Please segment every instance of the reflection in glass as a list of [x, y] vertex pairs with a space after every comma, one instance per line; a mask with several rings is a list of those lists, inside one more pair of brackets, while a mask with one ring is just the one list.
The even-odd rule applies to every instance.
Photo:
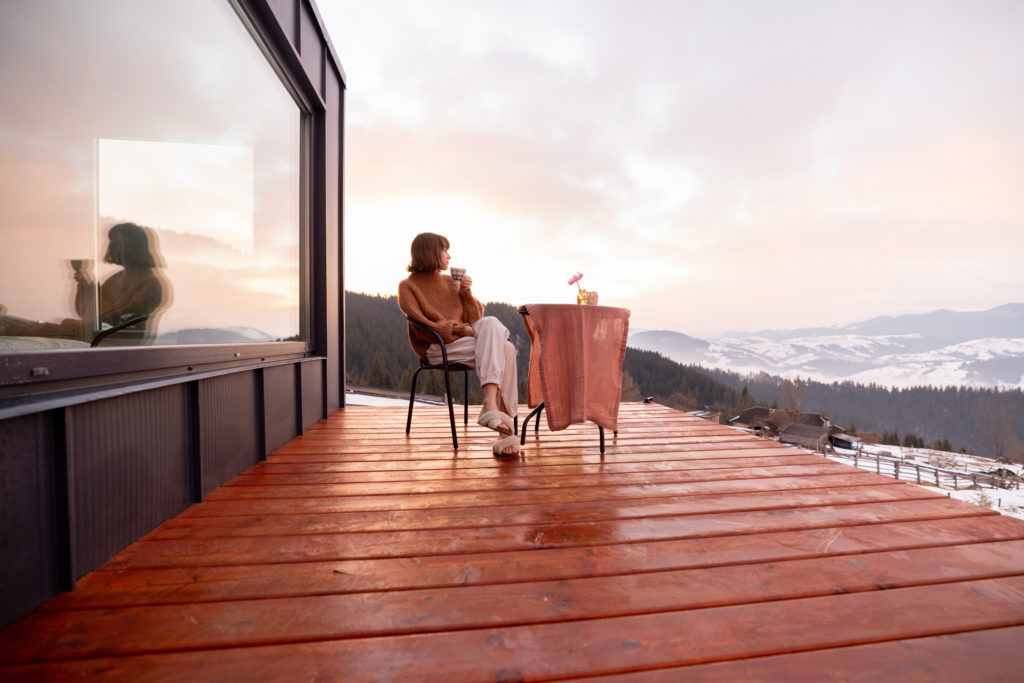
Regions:
[[86, 324], [92, 323], [91, 338], [96, 339], [95, 333], [108, 332], [103, 338], [116, 336], [121, 343], [142, 344], [151, 343], [162, 312], [171, 301], [171, 287], [157, 269], [162, 262], [158, 252], [158, 243], [155, 234], [133, 223], [120, 223], [110, 228], [104, 262], [120, 268], [98, 285], [93, 278], [88, 261], [71, 261], [78, 285], [76, 295], [76, 310]]
[[[37, 0], [5, 5], [0, 28], [0, 248], [0, 352], [13, 349], [86, 347], [106, 331], [101, 346], [227, 343], [307, 338], [303, 328], [301, 191], [301, 111], [226, 1], [180, 0], [173, 3], [130, 0], [95, 0], [88, 3]], [[139, 315], [146, 318], [112, 334], [108, 331]], [[46, 27], [47, 41], [38, 40], [39, 27]]]

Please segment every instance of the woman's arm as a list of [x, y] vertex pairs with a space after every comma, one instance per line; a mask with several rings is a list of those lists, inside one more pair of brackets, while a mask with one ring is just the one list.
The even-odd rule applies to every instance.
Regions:
[[403, 280], [399, 285], [398, 299], [401, 310], [408, 316], [427, 325], [441, 336], [445, 343], [449, 343], [466, 335], [466, 323], [460, 320], [442, 319], [436, 319], [427, 312], [427, 308], [421, 301], [415, 288]]
[[[470, 289], [471, 281], [468, 277], [465, 277], [459, 291], [460, 298], [462, 302], [463, 312], [464, 319], [471, 325], [476, 323], [484, 314], [484, 307], [472, 294]], [[465, 280], [469, 280], [468, 284]]]
[[77, 283], [75, 299], [75, 306], [76, 314], [83, 320], [91, 324], [95, 316], [95, 305], [96, 289], [95, 282], [87, 275], [80, 271], [76, 271], [74, 277]]

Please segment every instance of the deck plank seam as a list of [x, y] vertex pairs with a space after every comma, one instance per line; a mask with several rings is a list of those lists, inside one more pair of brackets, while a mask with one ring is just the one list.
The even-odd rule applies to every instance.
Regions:
[[[269, 565], [332, 561], [337, 562], [424, 558], [439, 558], [471, 554], [494, 553], [512, 553], [533, 550], [574, 549], [628, 545], [668, 541], [707, 540], [761, 535], [782, 531], [777, 529], [769, 530], [759, 528], [747, 530], [736, 530], [731, 533], [704, 533], [634, 539], [626, 541], [595, 541], [587, 543], [569, 543], [549, 544], [536, 542], [532, 547], [489, 548], [481, 551], [458, 549], [447, 551], [422, 552], [403, 554], [379, 554], [351, 555], [328, 558], [320, 557], [308, 560], [292, 559], [280, 562], [246, 562], [245, 564]], [[986, 515], [959, 514], [946, 516], [917, 517], [912, 519], [891, 519], [872, 521], [853, 521], [846, 523], [833, 522], [826, 524], [790, 527], [785, 531], [812, 531], [826, 529], [834, 530], [899, 523], [945, 521], [990, 516]], [[122, 566], [115, 555], [105, 566], [113, 570], [130, 571], [136, 569], [150, 569], [176, 567], [182, 565], [155, 565], [139, 564], [136, 559], [130, 567]], [[139, 539], [138, 544], [177, 543], [197, 543], [202, 541], [196, 541]], [[237, 563], [207, 563], [187, 565], [201, 567], [236, 567]], [[393, 535], [400, 532], [383, 531], [379, 532], [363, 532], [364, 535]], [[358, 535], [359, 531], [345, 534], [319, 534], [310, 536], [347, 536]], [[524, 524], [519, 526], [537, 528], [539, 524]], [[231, 539], [253, 541], [257, 538]], [[562, 526], [554, 522], [553, 526]]]
[[[878, 476], [873, 473], [862, 470], [845, 471], [836, 469], [824, 472], [795, 474], [785, 473], [775, 476], [761, 477], [757, 476], [737, 478], [697, 479], [689, 478], [652, 482], [640, 482], [630, 481], [619, 484], [612, 481], [604, 481], [567, 487], [563, 487], [556, 484], [532, 488], [528, 487], [526, 482], [518, 482], [523, 477], [517, 477], [500, 480], [510, 482], [509, 486], [501, 488], [490, 487], [482, 488], [458, 488], [433, 491], [415, 491], [340, 493], [327, 493], [317, 496], [282, 496], [282, 498], [342, 498], [350, 496], [401, 495], [441, 493], [481, 493], [548, 489], [567, 490], [585, 488], [634, 486], [639, 485], [664, 485], [698, 483], [711, 483], [725, 481], [749, 481], [761, 479], [778, 479], [790, 477], [807, 477], [830, 476], [841, 474], [869, 477]], [[256, 491], [283, 488], [287, 487], [317, 489], [325, 487], [348, 487], [365, 486], [378, 484], [384, 486], [388, 482], [377, 482], [373, 483], [359, 482], [350, 484], [338, 483], [282, 484], [262, 486], [243, 485], [223, 486], [217, 491], [230, 491], [235, 494], [240, 490], [249, 490]], [[894, 480], [897, 484], [912, 485], [908, 482]], [[207, 497], [213, 500], [223, 500], [219, 497]], [[719, 470], [706, 470], [713, 473]], [[260, 499], [259, 495], [252, 499]], [[541, 477], [531, 477], [536, 480]]]
[[[639, 512], [635, 514], [623, 514], [619, 516], [594, 517], [563, 522], [528, 522], [512, 523], [490, 522], [475, 524], [441, 524], [430, 526], [390, 527], [383, 529], [362, 529], [347, 531], [316, 531], [305, 533], [300, 530], [293, 530], [286, 533], [246, 534], [227, 534], [212, 536], [172, 536], [162, 535], [158, 538], [152, 538], [148, 535], [141, 540], [154, 541], [235, 539], [357, 534], [368, 533], [393, 533], [423, 531], [510, 528], [551, 524], [597, 523], [644, 519], [669, 519], [713, 515], [739, 514], [786, 510], [803, 510], [837, 508], [859, 505], [914, 503], [942, 499], [942, 495], [923, 498], [858, 501], [839, 501], [822, 504], [763, 505], [738, 508], [665, 513]], [[363, 513], [318, 513], [309, 516], [321, 516], [325, 514], [350, 515]], [[183, 525], [175, 528], [183, 530], [195, 529], [197, 525]], [[249, 519], [253, 516], [242, 516]]]
[[[1000, 539], [981, 542], [942, 544], [914, 547], [886, 548], [864, 551], [850, 551], [799, 556], [790, 556], [780, 559], [724, 562], [623, 572], [601, 572], [582, 575], [578, 573], [518, 580], [469, 582], [445, 582], [422, 586], [398, 587], [383, 587], [372, 589], [311, 592], [205, 600], [201, 604], [246, 602], [264, 600], [281, 600], [293, 598], [312, 598], [336, 595], [364, 595], [452, 589], [462, 588], [557, 583], [569, 580], [601, 579], [666, 574], [678, 574], [724, 568], [779, 566], [818, 560], [827, 560], [853, 556], [866, 557], [952, 547], [966, 547], [995, 543], [1013, 543], [1022, 539]], [[913, 586], [958, 583], [986, 578], [1003, 578], [1015, 576], [1024, 576], [1024, 567], [1013, 570], [1007, 570], [980, 577], [940, 577], [908, 584], [868, 587], [847, 592], [863, 592]], [[105, 610], [196, 604], [195, 600], [182, 601], [139, 602], [128, 605], [67, 607], [39, 611], [40, 614]], [[791, 596], [779, 599], [794, 599], [807, 596]], [[705, 609], [706, 605], [686, 609]], [[723, 603], [724, 604], [749, 604], [746, 602]], [[833, 593], [820, 593], [824, 596]], [[759, 600], [748, 603], [763, 602]]]
[[[404, 492], [388, 494], [363, 494], [324, 496], [285, 496], [272, 498], [243, 496], [228, 498], [218, 498], [198, 505], [210, 502], [219, 505], [229, 505], [273, 500], [278, 503], [290, 501], [315, 501], [322, 500], [343, 501], [362, 498], [382, 499], [388, 496], [402, 496], [422, 499], [441, 496], [450, 496], [452, 492], [429, 492], [417, 493]], [[745, 493], [779, 493], [784, 492], [826, 490], [832, 488], [868, 488], [907, 485], [906, 483], [893, 480], [891, 484], [876, 482], [861, 484], [814, 486], [809, 487], [750, 489], [733, 492], [724, 492], [713, 495], [720, 496], [737, 495]], [[434, 510], [471, 508], [480, 506], [480, 501], [475, 501], [462, 505], [453, 505], [424, 507], [356, 509], [337, 511], [355, 513], [367, 511], [384, 510], [407, 511], [429, 509]], [[648, 500], [682, 497], [697, 497], [709, 494], [697, 492], [678, 492], [641, 497], [631, 496], [623, 498], [602, 498], [608, 501]], [[537, 505], [537, 501], [514, 502], [503, 501], [499, 504], [489, 505], [484, 507], [525, 507]], [[600, 486], [559, 489], [561, 490], [605, 488]], [[456, 493], [471, 495], [481, 493], [480, 491], [460, 491]], [[486, 493], [500, 494], [510, 492], [499, 490], [485, 490]], [[939, 498], [948, 497], [936, 492], [930, 497]], [[628, 488], [627, 484], [614, 488]], [[680, 482], [683, 484], [704, 482]], [[512, 492], [524, 492], [520, 488]], [[276, 512], [272, 514], [290, 514], [281, 512]], [[305, 512], [298, 512], [294, 514], [310, 514]], [[663, 486], [677, 486], [678, 483]]]

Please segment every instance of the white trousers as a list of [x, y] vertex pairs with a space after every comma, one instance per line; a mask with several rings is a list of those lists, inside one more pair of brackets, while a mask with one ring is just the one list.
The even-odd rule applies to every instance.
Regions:
[[[500, 398], [508, 414], [514, 417], [517, 411], [518, 399], [517, 350], [509, 340], [510, 332], [496, 317], [483, 317], [473, 325], [475, 336], [462, 337], [446, 345], [448, 362], [460, 362], [474, 368], [482, 385], [487, 384], [498, 384]], [[427, 350], [427, 357], [430, 362], [440, 364], [442, 360], [441, 346], [437, 344], [431, 344]]]

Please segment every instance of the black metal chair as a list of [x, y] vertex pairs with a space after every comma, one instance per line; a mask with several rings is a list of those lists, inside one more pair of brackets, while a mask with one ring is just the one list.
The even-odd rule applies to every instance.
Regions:
[[426, 325], [406, 316], [409, 324], [425, 331], [432, 335], [440, 346], [442, 354], [442, 363], [433, 365], [427, 358], [420, 358], [420, 366], [416, 370], [412, 379], [406, 430], [406, 435], [410, 433], [412, 416], [419, 373], [425, 370], [441, 370], [444, 374], [446, 395], [451, 427], [453, 446], [457, 451], [458, 447], [450, 376], [449, 372], [462, 372], [464, 376], [464, 424], [468, 426], [468, 373], [474, 369], [459, 362], [449, 362], [445, 345], [440, 335], [435, 331]]
[[90, 347], [98, 347], [105, 338], [125, 330], [130, 330], [134, 333], [136, 340], [133, 342], [137, 345], [142, 337], [146, 332], [144, 326], [139, 325], [149, 320], [153, 314], [151, 313], [146, 313], [141, 315], [130, 318], [113, 327], [101, 331], [91, 340]]

